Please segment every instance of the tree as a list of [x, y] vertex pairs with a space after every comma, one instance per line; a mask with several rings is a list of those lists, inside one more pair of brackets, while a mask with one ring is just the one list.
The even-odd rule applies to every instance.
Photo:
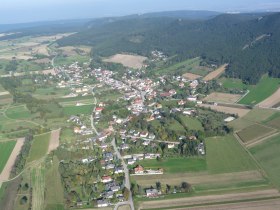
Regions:
[[184, 192], [189, 192], [191, 189], [191, 185], [190, 184], [186, 182], [182, 182], [181, 187]]
[[156, 182], [156, 187], [159, 192], [161, 189], [161, 182], [157, 181], [159, 182]]

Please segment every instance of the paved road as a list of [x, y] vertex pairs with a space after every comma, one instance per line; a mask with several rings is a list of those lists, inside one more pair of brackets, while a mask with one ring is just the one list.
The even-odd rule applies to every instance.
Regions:
[[134, 210], [134, 206], [131, 190], [130, 190], [131, 188], [129, 176], [129, 171], [127, 166], [121, 155], [118, 150], [115, 142], [115, 138], [114, 137], [111, 143], [118, 158], [122, 161], [122, 165], [124, 169], [125, 177], [125, 186], [129, 191], [129, 198], [127, 202], [123, 202], [119, 203], [115, 206], [115, 210], [117, 210], [118, 207], [126, 204], [130, 205], [131, 210]]

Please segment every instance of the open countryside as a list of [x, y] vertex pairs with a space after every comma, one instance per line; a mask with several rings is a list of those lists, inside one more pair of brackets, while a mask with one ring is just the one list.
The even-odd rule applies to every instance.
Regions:
[[54, 21], [0, 26], [0, 208], [4, 210], [55, 210], [102, 209], [106, 210], [175, 209], [277, 209], [280, 201], [279, 163], [280, 138], [279, 61], [279, 13], [259, 13], [255, 12], [231, 14], [205, 11], [170, 11], [126, 16], [89, 19]]

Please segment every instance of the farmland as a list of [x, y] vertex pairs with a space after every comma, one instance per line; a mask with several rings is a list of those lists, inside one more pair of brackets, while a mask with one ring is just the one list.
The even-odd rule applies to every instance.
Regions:
[[5, 142], [0, 142], [0, 156], [1, 154], [0, 161], [0, 173], [1, 173], [5, 166], [13, 150], [15, 145], [16, 145], [16, 141], [9, 141]]
[[85, 105], [81, 106], [71, 106], [63, 107], [63, 111], [65, 115], [73, 115], [86, 114], [90, 114], [93, 110], [93, 105]]
[[24, 106], [18, 106], [14, 107], [10, 107], [6, 112], [7, 117], [13, 119], [22, 119], [31, 117], [31, 114], [28, 109]]
[[210, 173], [216, 174], [217, 173], [223, 173], [243, 171], [256, 170], [256, 164], [232, 135], [229, 135], [224, 137], [214, 137], [206, 139], [207, 154], [206, 152], [207, 167]]
[[266, 136], [275, 132], [277, 132], [273, 129], [259, 124], [254, 124], [250, 126], [245, 128], [237, 133], [237, 134], [241, 139], [244, 143], [245, 143], [262, 138]]
[[214, 92], [212, 93], [203, 99], [206, 101], [211, 102], [231, 103], [234, 103], [242, 96], [238, 94], [230, 94], [224, 93]]
[[117, 54], [109, 58], [102, 60], [105, 62], [119, 63], [123, 65], [124, 66], [136, 69], [140, 69], [144, 65], [144, 61], [148, 58], [141, 56], [134, 55], [122, 54]]
[[28, 162], [30, 162], [41, 159], [43, 157], [46, 155], [48, 150], [50, 138], [50, 133], [46, 133], [46, 134], [39, 135], [34, 137], [34, 139], [31, 148], [28, 159]]
[[211, 69], [207, 67], [201, 66], [200, 67], [200, 62], [201, 60], [198, 56], [197, 58], [189, 59], [164, 68], [158, 69], [156, 72], [157, 75], [163, 74], [170, 73], [178, 71], [179, 72], [183, 75], [186, 73], [191, 73], [195, 75], [201, 76], [205, 76]]
[[221, 82], [223, 87], [229, 90], [237, 90], [242, 91], [246, 89], [247, 89], [247, 85], [242, 82], [242, 80], [233, 78], [228, 78], [222, 77], [224, 78], [221, 78], [217, 81]]
[[250, 110], [251, 109], [241, 108], [237, 108], [225, 106], [219, 105], [202, 104], [199, 106], [209, 108], [216, 111], [225, 113], [230, 114], [239, 115], [237, 116], [242, 117], [246, 115]]
[[259, 103], [270, 96], [279, 88], [279, 84], [280, 80], [276, 78], [271, 78], [266, 75], [262, 77], [262, 78], [258, 84], [254, 86], [250, 86], [249, 89], [250, 92], [244, 98], [239, 101], [240, 104], [255, 105]]
[[221, 66], [217, 69], [211, 72], [203, 78], [203, 80], [208, 81], [212, 80], [219, 77], [222, 73], [223, 74], [228, 64], [225, 64]]
[[46, 177], [45, 179], [47, 188], [46, 192], [46, 196], [45, 203], [47, 207], [47, 209], [58, 210], [64, 209], [63, 205], [64, 201], [63, 194], [63, 190], [60, 175], [58, 169], [59, 165], [59, 161], [55, 156], [50, 167], [46, 170]]
[[255, 157], [259, 162], [265, 170], [269, 178], [274, 185], [275, 186], [279, 189], [280, 189], [280, 181], [279, 177], [280, 169], [279, 163], [280, 159], [279, 155], [280, 143], [280, 136], [278, 135], [250, 149], [250, 151]]
[[164, 172], [173, 174], [174, 173], [191, 172], [198, 171], [202, 171], [206, 170], [206, 162], [204, 158], [174, 158], [170, 159], [164, 159], [160, 161], [154, 160], [145, 161], [145, 160], [138, 163], [142, 165], [146, 168], [151, 168], [155, 169], [159, 168], [163, 168]]
[[269, 97], [267, 98], [263, 101], [258, 104], [259, 107], [263, 107], [268, 108], [274, 107], [276, 106], [277, 107], [280, 101], [280, 87], [278, 90]]

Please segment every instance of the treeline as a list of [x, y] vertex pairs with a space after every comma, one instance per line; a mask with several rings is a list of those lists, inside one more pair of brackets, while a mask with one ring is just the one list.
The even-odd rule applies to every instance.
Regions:
[[32, 144], [33, 139], [33, 135], [32, 134], [28, 134], [25, 138], [24, 143], [20, 152], [15, 161], [15, 163], [11, 171], [11, 177], [15, 177], [17, 175], [21, 172], [22, 172], [25, 166], [26, 160], [29, 154], [30, 149]]
[[168, 18], [163, 18], [129, 19], [107, 24], [89, 29], [65, 38], [58, 41], [59, 45], [90, 45], [94, 46], [94, 52], [102, 56], [107, 56], [121, 52], [129, 52], [149, 56], [151, 50], [159, 50], [170, 56], [176, 55], [172, 62], [178, 62], [190, 58], [201, 56], [206, 63], [218, 65], [228, 63], [230, 63], [226, 72], [229, 76], [242, 79], [245, 83], [256, 84], [263, 74], [268, 72], [270, 76], [276, 77], [280, 77], [280, 17], [280, 13], [270, 14], [257, 14], [228, 14], [220, 15], [210, 20], [198, 21]]

